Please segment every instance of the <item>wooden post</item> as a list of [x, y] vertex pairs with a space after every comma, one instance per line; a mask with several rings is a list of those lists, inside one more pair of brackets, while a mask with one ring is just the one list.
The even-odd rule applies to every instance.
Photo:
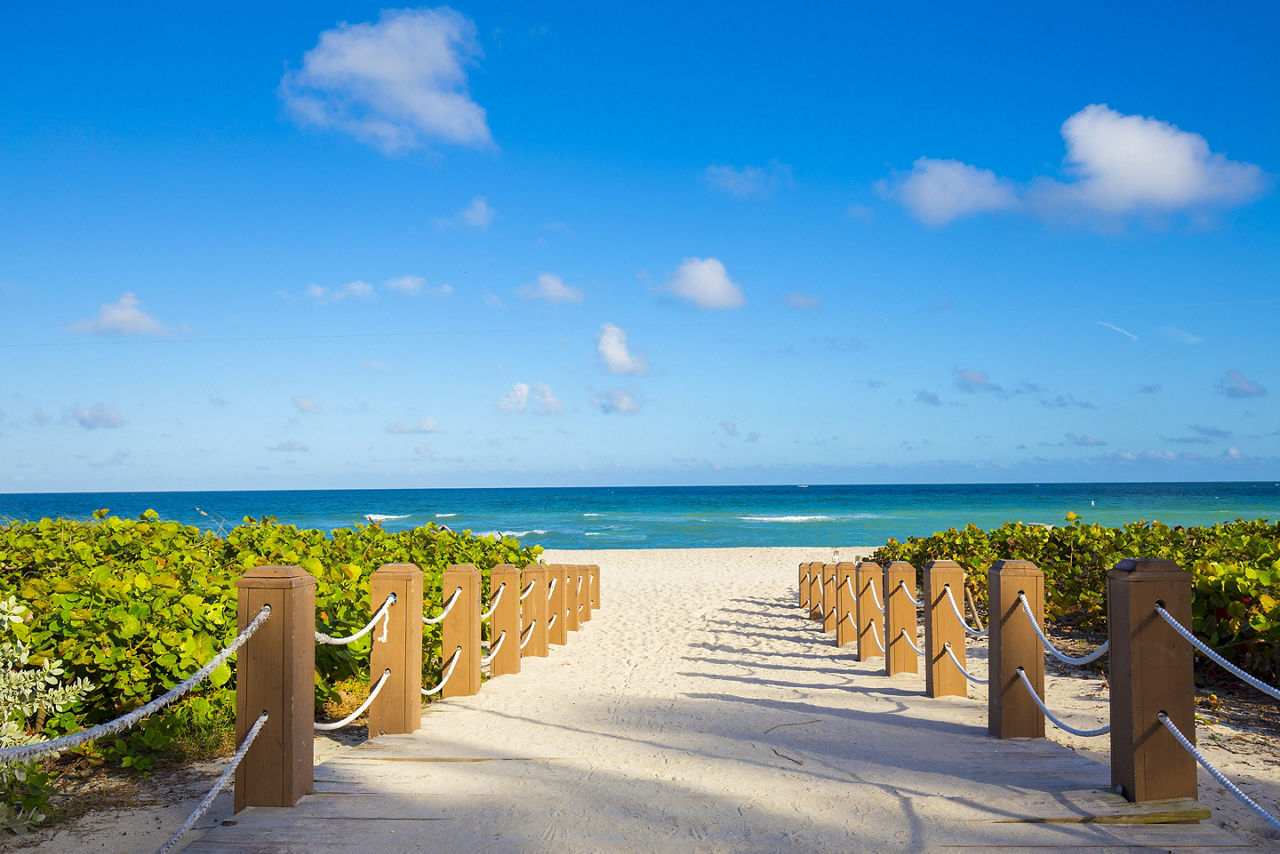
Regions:
[[883, 570], [881, 566], [869, 561], [861, 561], [856, 566], [855, 572], [857, 635], [857, 654], [860, 661], [884, 655], [883, 642], [884, 614], [875, 604], [875, 599], [883, 584]]
[[1032, 561], [1002, 560], [995, 563], [989, 570], [989, 645], [988, 726], [990, 735], [1000, 738], [1043, 738], [1045, 731], [1044, 717], [1019, 678], [1017, 671], [1021, 667], [1039, 697], [1044, 698], [1044, 650], [1019, 601], [1019, 593], [1024, 592], [1037, 621], [1043, 626], [1044, 583], [1042, 573]]
[[490, 620], [490, 634], [491, 648], [506, 633], [505, 639], [490, 663], [490, 677], [520, 673], [520, 570], [511, 564], [499, 564], [492, 569], [490, 582], [491, 594], [502, 589], [502, 598], [498, 601]]
[[522, 630], [522, 639], [527, 641], [522, 656], [545, 657], [549, 654], [547, 625], [549, 616], [547, 591], [549, 574], [547, 565], [532, 564], [525, 567], [522, 574], [523, 585], [533, 584], [528, 596], [521, 602], [520, 619]]
[[947, 652], [947, 643], [962, 666], [966, 664], [965, 632], [947, 596], [949, 591], [958, 608], [964, 600], [964, 570], [958, 563], [948, 560], [934, 560], [924, 564], [924, 577], [926, 677], [926, 694], [931, 697], [948, 696], [968, 697], [968, 684], [966, 678], [955, 666]]
[[387, 669], [391, 671], [387, 681], [368, 709], [368, 730], [370, 737], [385, 734], [414, 732], [420, 727], [422, 698], [421, 692], [422, 646], [423, 572], [414, 564], [385, 564], [371, 575], [370, 613], [377, 613], [389, 595], [395, 594], [396, 600], [387, 613], [385, 638], [380, 626], [372, 630], [373, 641], [370, 652], [370, 678], [372, 687]]
[[837, 607], [836, 564], [825, 564], [820, 564], [823, 581], [823, 632], [835, 631], [837, 622]]
[[809, 576], [809, 599], [810, 619], [817, 621], [822, 621], [824, 612], [823, 605], [822, 562], [810, 562], [808, 566]]
[[548, 567], [549, 578], [548, 619], [548, 640], [550, 644], [563, 645], [567, 643], [567, 622], [566, 618], [567, 602], [568, 571], [565, 565], [555, 564]]
[[592, 596], [591, 567], [587, 565], [581, 565], [577, 568], [581, 571], [581, 593], [579, 599], [579, 624], [590, 621], [592, 613]]
[[592, 609], [596, 610], [600, 609], [600, 569], [599, 565], [589, 565], [591, 602]]
[[836, 646], [841, 647], [856, 642], [857, 632], [855, 578], [856, 568], [853, 562], [841, 562], [836, 565], [836, 583], [837, 587], [835, 599], [837, 619], [836, 624]]
[[808, 583], [809, 577], [809, 562], [801, 562], [798, 566], [798, 605], [803, 608], [808, 608], [809, 587]]
[[1136, 802], [1172, 798], [1197, 798], [1197, 764], [1156, 717], [1161, 710], [1194, 745], [1195, 737], [1193, 649], [1154, 609], [1158, 602], [1183, 626], [1191, 627], [1191, 576], [1171, 560], [1125, 559], [1108, 571], [1108, 618], [1110, 638], [1110, 682], [1112, 785], [1120, 787], [1127, 800]]
[[449, 565], [443, 574], [442, 587], [442, 602], [447, 603], [455, 590], [462, 591], [442, 623], [442, 650], [444, 669], [447, 670], [454, 655], [458, 655], [458, 662], [440, 696], [444, 698], [475, 695], [481, 686], [481, 633], [480, 608], [481, 573], [473, 564]]
[[901, 634], [906, 631], [912, 643], [916, 643], [917, 619], [917, 608], [907, 597], [903, 583], [914, 597], [916, 570], [911, 564], [903, 561], [894, 561], [887, 566], [884, 575], [883, 603], [885, 607], [885, 667], [887, 675], [918, 672], [918, 656]]
[[249, 806], [292, 806], [313, 787], [315, 579], [298, 566], [261, 566], [250, 570], [238, 580], [238, 626], [242, 632], [266, 604], [271, 608], [270, 615], [239, 651], [236, 669], [236, 738], [238, 746], [264, 710], [270, 716], [235, 773], [234, 812]]
[[571, 631], [578, 631], [580, 627], [580, 614], [579, 607], [581, 602], [582, 586], [581, 566], [575, 565], [565, 565], [566, 598], [565, 607], [566, 630]]

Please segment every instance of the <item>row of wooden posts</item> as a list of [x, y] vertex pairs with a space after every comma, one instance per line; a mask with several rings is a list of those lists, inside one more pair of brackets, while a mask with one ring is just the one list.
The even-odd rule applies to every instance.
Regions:
[[[235, 773], [235, 811], [248, 806], [291, 806], [313, 789], [316, 579], [297, 565], [256, 567], [237, 580], [239, 625], [241, 632], [266, 605], [272, 614], [238, 651], [236, 670], [237, 744], [241, 744], [263, 711], [269, 718]], [[595, 565], [530, 565], [522, 568], [503, 563], [490, 572], [490, 677], [519, 673], [521, 657], [546, 657], [551, 645], [562, 645], [601, 605], [599, 567]], [[392, 594], [396, 600], [374, 632], [370, 653], [371, 688], [386, 673], [386, 682], [367, 710], [369, 736], [417, 731], [421, 723], [424, 616], [423, 572], [413, 564], [386, 564], [371, 574], [370, 615], [375, 614]], [[482, 681], [482, 579], [480, 570], [470, 564], [449, 566], [442, 575], [442, 604], [457, 596], [441, 623], [443, 671], [449, 678], [439, 693], [444, 698], [476, 694]]]
[[[1193, 650], [1154, 610], [1159, 603], [1183, 626], [1191, 626], [1191, 576], [1172, 561], [1147, 559], [1121, 561], [1107, 573], [1108, 597], [1111, 783], [1134, 802], [1197, 796], [1196, 763], [1156, 717], [1162, 711], [1190, 740], [1195, 741]], [[799, 603], [842, 646], [855, 644], [858, 661], [883, 655], [886, 674], [917, 673], [917, 659], [923, 658], [927, 696], [968, 696], [968, 682], [947, 654], [948, 646], [962, 666], [966, 664], [964, 628], [947, 595], [964, 611], [965, 572], [954, 560], [934, 560], [921, 570], [923, 596], [917, 596], [917, 570], [908, 562], [801, 563]], [[1044, 738], [1046, 720], [1017, 675], [1023, 671], [1040, 698], [1044, 697], [1044, 649], [1018, 598], [1023, 593], [1041, 627], [1044, 622], [1044, 575], [1032, 561], [1002, 560], [989, 567], [988, 732], [998, 738]], [[922, 657], [909, 646], [903, 632], [916, 641], [918, 612], [923, 623], [925, 638]], [[923, 604], [918, 610], [908, 593]]]

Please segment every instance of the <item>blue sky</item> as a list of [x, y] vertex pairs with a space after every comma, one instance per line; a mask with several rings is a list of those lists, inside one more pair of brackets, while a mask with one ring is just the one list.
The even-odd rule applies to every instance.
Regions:
[[0, 491], [750, 483], [1224, 480], [1279, 478], [1280, 67], [1272, 43], [1280, 18], [1275, 4], [916, 4], [463, 4], [450, 8], [321, 3], [188, 7], [59, 3], [7, 12], [0, 47]]

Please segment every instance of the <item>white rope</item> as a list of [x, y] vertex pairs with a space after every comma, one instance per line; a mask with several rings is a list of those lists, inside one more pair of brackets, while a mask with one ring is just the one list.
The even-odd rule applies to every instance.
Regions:
[[906, 586], [905, 581], [900, 581], [899, 587], [900, 587], [910, 602], [918, 608], [923, 607], [924, 603], [922, 600], [917, 600]]
[[976, 630], [968, 625], [954, 598], [949, 585], [944, 585], [944, 591], [952, 609], [964, 630], [968, 634], [972, 636], [979, 637], [988, 635], [990, 629]]
[[870, 591], [873, 603], [876, 608], [879, 612], [884, 613], [885, 609], [879, 599], [875, 584], [868, 584], [867, 586]]
[[1244, 793], [1205, 758], [1201, 753], [1178, 729], [1163, 711], [1157, 715], [1159, 721], [1167, 728], [1174, 737], [1209, 773], [1212, 777], [1273, 828], [1280, 831], [1280, 822], [1274, 817]]
[[421, 693], [425, 696], [429, 696], [437, 693], [441, 691], [449, 680], [455, 669], [462, 653], [462, 647], [458, 646], [456, 651], [439, 684], [431, 689], [421, 689]]
[[901, 637], [906, 641], [913, 651], [918, 655], [923, 657], [924, 653], [907, 634], [907, 629], [903, 628], [900, 632]]
[[82, 731], [50, 740], [0, 749], [0, 763], [25, 761], [36, 756], [64, 752], [86, 742], [123, 731], [144, 718], [158, 711], [182, 697], [205, 679], [239, 649], [270, 616], [271, 610], [270, 605], [264, 605], [257, 615], [236, 638], [233, 642], [192, 675], [149, 703], [113, 720]]
[[1048, 653], [1064, 663], [1074, 665], [1082, 665], [1090, 663], [1108, 653], [1110, 646], [1109, 639], [1093, 652], [1083, 657], [1074, 657], [1063, 654], [1054, 647], [1045, 634], [1040, 626], [1039, 621], [1035, 616], [1025, 595], [1021, 592], [1018, 597], [1023, 610], [1036, 633]]
[[193, 828], [213, 804], [217, 796], [231, 780], [236, 769], [258, 736], [268, 719], [268, 713], [264, 710], [247, 733], [244, 740], [233, 756], [228, 766], [215, 782], [210, 791], [186, 820], [158, 850], [157, 854], [167, 854], [180, 839]]
[[530, 623], [526, 628], [524, 633], [525, 635], [524, 639], [520, 642], [520, 650], [523, 651], [530, 641], [532, 637], [532, 630], [538, 620], [534, 619]]
[[1184, 627], [1165, 609], [1157, 604], [1155, 610], [1172, 627], [1198, 650], [1220, 666], [1258, 690], [1274, 698], [1280, 699], [1280, 690], [1257, 679], [1229, 662], [1211, 648], [1198, 639], [1188, 630]]
[[504, 581], [500, 586], [492, 601], [490, 609], [482, 613], [480, 618], [481, 622], [487, 621], [494, 613], [502, 597], [506, 585]]
[[387, 640], [387, 636], [389, 625], [389, 612], [391, 605], [397, 601], [396, 595], [391, 593], [366, 626], [356, 633], [347, 637], [336, 638], [318, 631], [315, 632], [315, 642], [319, 644], [334, 645], [347, 645], [357, 640], [370, 632], [379, 620], [383, 621], [382, 633], [378, 640], [384, 644]]
[[990, 680], [977, 677], [972, 675], [962, 666], [954, 652], [949, 642], [944, 644], [944, 648], [953, 663], [963, 676], [969, 681], [975, 684], [988, 685]]
[[481, 658], [481, 666], [488, 666], [498, 653], [507, 635], [507, 632], [504, 628], [498, 640], [492, 647], [489, 655]]
[[845, 580], [845, 586], [849, 589], [850, 595], [856, 599], [856, 593], [853, 586], [853, 575], [846, 575]]
[[447, 616], [462, 592], [462, 588], [458, 587], [447, 603], [443, 607], [443, 611], [435, 618], [422, 617], [423, 623], [428, 625], [441, 623]]
[[882, 655], [885, 651], [884, 645], [879, 638], [878, 631], [874, 622], [869, 623], [869, 625], [873, 638]]
[[520, 600], [522, 601], [528, 597], [532, 592], [536, 584], [536, 580], [531, 580], [529, 583], [520, 595]]
[[340, 721], [323, 723], [313, 722], [313, 728], [317, 731], [329, 731], [343, 728], [355, 720], [368, 709], [381, 690], [391, 674], [390, 669], [386, 669], [373, 688], [365, 701], [350, 715]]
[[548, 591], [547, 596], [549, 601], [553, 594], [560, 576], [555, 576], [551, 578], [551, 582], [548, 587]]
[[1019, 666], [1017, 673], [1022, 683], [1041, 712], [1053, 723], [1059, 728], [1069, 733], [1083, 737], [1094, 737], [1108, 734], [1111, 730], [1110, 724], [1094, 730], [1087, 730], [1077, 729], [1067, 724], [1050, 712], [1034, 689], [1023, 669]]

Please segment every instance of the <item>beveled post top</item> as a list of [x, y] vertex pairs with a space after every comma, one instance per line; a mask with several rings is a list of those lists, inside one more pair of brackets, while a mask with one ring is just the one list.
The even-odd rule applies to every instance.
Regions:
[[258, 566], [248, 571], [235, 581], [237, 588], [272, 589], [286, 589], [311, 586], [316, 586], [316, 579], [300, 566]]
[[384, 564], [377, 569], [374, 574], [382, 578], [405, 578], [420, 577], [422, 574], [422, 570], [412, 563], [399, 563], [395, 564]]
[[878, 564], [873, 561], [869, 560], [864, 560], [862, 561], [858, 561], [856, 565], [858, 569], [859, 568], [866, 567], [869, 569], [873, 567], [877, 569], [883, 568]]
[[906, 561], [892, 561], [885, 568], [887, 572], [909, 570], [913, 572], [915, 571], [914, 565]]
[[934, 569], [943, 570], [959, 570], [964, 569], [956, 561], [947, 559], [931, 560], [924, 564], [924, 570], [929, 571]]
[[850, 569], [856, 568], [855, 563], [847, 561], [843, 561], [836, 564], [837, 570]]
[[993, 574], [1004, 577], [1021, 576], [1036, 576], [1044, 574], [1033, 561], [1023, 560], [998, 560], [989, 568], [989, 575]]
[[1135, 559], [1129, 558], [1119, 562], [1108, 571], [1108, 577], [1123, 581], [1168, 580], [1186, 579], [1189, 575], [1176, 561], [1164, 559]]
[[479, 575], [480, 571], [474, 564], [450, 564], [445, 571], [446, 573], [465, 574], [474, 574]]

